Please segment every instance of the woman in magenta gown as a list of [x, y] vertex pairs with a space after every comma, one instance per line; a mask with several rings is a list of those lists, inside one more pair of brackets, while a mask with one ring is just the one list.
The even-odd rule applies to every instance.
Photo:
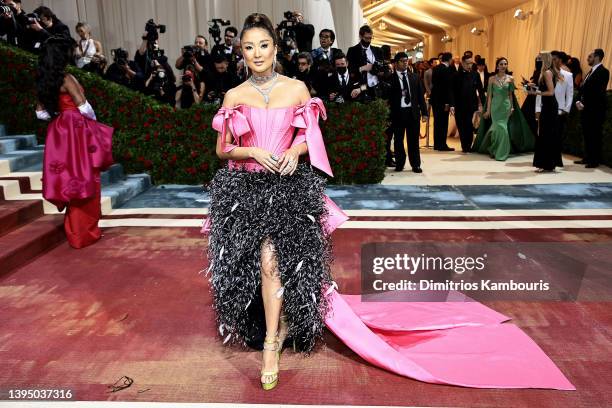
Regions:
[[95, 113], [85, 97], [83, 88], [73, 76], [65, 72], [66, 65], [73, 59], [74, 40], [61, 36], [49, 38], [43, 45], [40, 56], [37, 81], [38, 103], [36, 114], [39, 119], [50, 120], [47, 130], [43, 162], [43, 197], [57, 207], [59, 212], [65, 208], [64, 227], [69, 244], [74, 248], [81, 248], [91, 245], [101, 237], [101, 231], [98, 225], [101, 214], [100, 191], [100, 172], [112, 165], [112, 139], [113, 129], [96, 121]]
[[[216, 154], [228, 164], [218, 171], [209, 186], [211, 204], [202, 231], [209, 235], [208, 248], [209, 267], [205, 274], [209, 279], [220, 340], [225, 344], [237, 344], [263, 350], [260, 384], [268, 391], [278, 384], [282, 343], [293, 344], [293, 350], [306, 354], [313, 352], [322, 341], [324, 325], [367, 362], [396, 373], [426, 382], [484, 388], [536, 388], [575, 389], [538, 346], [514, 324], [500, 324], [509, 318], [477, 302], [360, 302], [360, 295], [341, 295], [331, 276], [331, 233], [349, 217], [324, 194], [326, 181], [317, 171], [333, 176], [318, 123], [319, 118], [327, 118], [321, 99], [311, 98], [304, 84], [275, 73], [275, 57], [278, 43], [272, 24], [266, 16], [256, 13], [247, 17], [241, 36], [242, 52], [251, 75], [248, 80], [227, 93], [223, 105], [213, 119], [213, 127], [219, 132]], [[309, 163], [299, 160], [308, 157]]]

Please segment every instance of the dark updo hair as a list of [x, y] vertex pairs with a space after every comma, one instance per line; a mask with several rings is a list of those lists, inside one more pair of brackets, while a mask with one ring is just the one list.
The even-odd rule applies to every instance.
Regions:
[[243, 28], [240, 34], [241, 41], [246, 31], [255, 28], [259, 28], [265, 30], [272, 38], [274, 46], [278, 44], [278, 37], [273, 25], [271, 21], [265, 14], [259, 13], [250, 14], [245, 20]]
[[38, 100], [53, 118], [58, 114], [59, 96], [60, 89], [63, 84], [66, 73], [66, 66], [74, 60], [74, 50], [76, 43], [73, 39], [67, 36], [60, 35], [56, 35], [48, 38], [43, 44], [39, 58], [36, 82]]

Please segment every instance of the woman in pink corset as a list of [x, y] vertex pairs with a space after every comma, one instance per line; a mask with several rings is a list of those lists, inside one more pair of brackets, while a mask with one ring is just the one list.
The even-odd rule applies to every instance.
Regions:
[[202, 229], [208, 236], [209, 279], [219, 336], [224, 344], [239, 344], [263, 350], [260, 382], [267, 391], [278, 384], [281, 352], [284, 343], [292, 344], [294, 350], [308, 355], [322, 343], [324, 325], [366, 361], [401, 375], [427, 382], [485, 388], [545, 388], [574, 389], [551, 361], [516, 325], [500, 323], [510, 319], [477, 302], [361, 302], [358, 295], [341, 295], [331, 277], [332, 256], [330, 234], [349, 217], [325, 195], [326, 176], [333, 176], [319, 125], [319, 118], [327, 118], [321, 99], [311, 97], [304, 83], [275, 73], [278, 39], [269, 18], [256, 12], [246, 18], [240, 38], [248, 79], [228, 92], [212, 124], [219, 133], [216, 150], [220, 159], [227, 160], [227, 165], [217, 171], [209, 186], [210, 202], [209, 214]]
[[43, 197], [57, 207], [59, 212], [65, 208], [64, 227], [69, 244], [74, 248], [79, 249], [95, 243], [102, 235], [98, 224], [101, 214], [101, 197], [100, 172], [112, 165], [112, 128], [97, 122], [95, 114], [84, 94], [84, 90], [75, 77], [65, 71], [69, 62], [73, 60], [74, 40], [61, 36], [52, 36], [42, 45], [37, 78], [37, 93], [39, 102], [35, 113], [39, 119], [50, 121], [47, 128], [43, 164]]

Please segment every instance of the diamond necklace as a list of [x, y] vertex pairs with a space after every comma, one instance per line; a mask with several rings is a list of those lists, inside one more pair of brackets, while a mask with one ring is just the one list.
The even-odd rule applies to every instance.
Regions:
[[[269, 102], [269, 95], [272, 89], [276, 83], [279, 75], [274, 71], [270, 76], [266, 76], [267, 78], [272, 80], [270, 84], [267, 88], [261, 88], [259, 85], [255, 85], [257, 80], [253, 80], [254, 76], [249, 77], [249, 83], [263, 96], [266, 106]], [[261, 81], [264, 83], [266, 82]]]

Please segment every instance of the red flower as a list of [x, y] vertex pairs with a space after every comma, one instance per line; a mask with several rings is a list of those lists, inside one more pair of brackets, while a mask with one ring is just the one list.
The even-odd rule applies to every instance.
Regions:
[[147, 159], [147, 160], [144, 161], [144, 167], [148, 169], [152, 168], [153, 167], [153, 163], [152, 161]]
[[192, 151], [191, 154], [191, 158], [196, 158], [198, 156], [198, 152], [196, 151]]
[[203, 162], [202, 164], [201, 162], [200, 169], [204, 171], [208, 170], [209, 166], [210, 165], [206, 162]]
[[132, 157], [132, 153], [128, 151], [128, 152], [125, 153], [124, 156], [123, 156], [125, 160], [130, 160]]

